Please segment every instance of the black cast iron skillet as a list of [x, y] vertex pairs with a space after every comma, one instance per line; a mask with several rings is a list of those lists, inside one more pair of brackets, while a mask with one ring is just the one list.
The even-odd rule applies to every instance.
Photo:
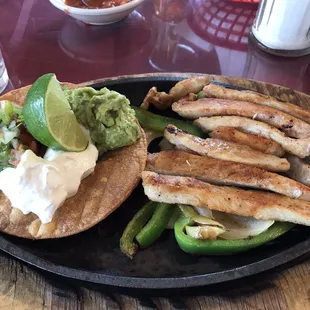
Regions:
[[[143, 193], [143, 189], [140, 184], [127, 201], [117, 210], [106, 219], [91, 229], [77, 235], [61, 239], [32, 241], [3, 234], [0, 235], [0, 249], [17, 258], [29, 264], [54, 274], [73, 279], [100, 284], [121, 289], [158, 290], [171, 290], [198, 287], [225, 282], [238, 279], [266, 271], [289, 262], [307, 253], [310, 246], [310, 228], [303, 226], [297, 226], [281, 237], [256, 249], [241, 254], [230, 256], [204, 256], [200, 257], [187, 254], [178, 248], [172, 231], [166, 231], [157, 243], [145, 250], [141, 251], [131, 260], [121, 253], [119, 246], [119, 240], [124, 228], [135, 213], [147, 200]], [[167, 91], [178, 81], [193, 75], [177, 73], [175, 74], [153, 74], [121, 77], [101, 80], [83, 84], [99, 88], [106, 86], [127, 96], [133, 105], [140, 105], [147, 91], [153, 86], [157, 86], [159, 90]], [[304, 98], [310, 101], [309, 96], [279, 86], [241, 79], [214, 76], [214, 79], [243, 88], [247, 88], [274, 95], [282, 99], [287, 95], [292, 102], [299, 101]], [[151, 151], [156, 150], [156, 144], [153, 143]], [[171, 111], [167, 114], [173, 115]]]

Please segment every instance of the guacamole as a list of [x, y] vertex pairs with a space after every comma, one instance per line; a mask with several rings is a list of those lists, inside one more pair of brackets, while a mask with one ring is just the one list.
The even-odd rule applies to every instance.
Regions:
[[80, 124], [90, 131], [90, 137], [98, 149], [100, 154], [110, 150], [133, 144], [139, 139], [141, 135], [139, 127], [135, 117], [135, 112], [130, 106], [129, 100], [124, 96], [115, 91], [111, 91], [106, 88], [96, 90], [90, 87], [85, 87], [72, 90], [65, 90], [65, 94], [73, 111], [75, 114]]

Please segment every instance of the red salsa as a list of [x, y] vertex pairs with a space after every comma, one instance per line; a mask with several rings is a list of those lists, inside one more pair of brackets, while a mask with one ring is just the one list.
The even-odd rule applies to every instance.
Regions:
[[[87, 8], [94, 9], [105, 8], [109, 8], [118, 6], [122, 5], [131, 1], [132, 0], [88, 0], [83, 2], [82, 0], [65, 0], [65, 3], [66, 5], [78, 8]], [[86, 6], [84, 3], [84, 2], [88, 4]]]

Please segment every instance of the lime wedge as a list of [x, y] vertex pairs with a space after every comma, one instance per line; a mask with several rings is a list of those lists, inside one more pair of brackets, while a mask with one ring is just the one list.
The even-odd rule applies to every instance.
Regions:
[[44, 145], [51, 148], [68, 151], [82, 151], [88, 146], [88, 139], [78, 122], [63, 92], [59, 83], [56, 78], [55, 74], [48, 73], [38, 78], [29, 90], [27, 94], [23, 108], [24, 121], [27, 127], [27, 129], [33, 136], [33, 137]]

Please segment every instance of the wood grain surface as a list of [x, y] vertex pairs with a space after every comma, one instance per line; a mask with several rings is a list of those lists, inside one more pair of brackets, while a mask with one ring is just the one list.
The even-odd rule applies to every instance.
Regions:
[[306, 310], [310, 309], [310, 260], [306, 259], [292, 267], [281, 270], [277, 270], [224, 286], [208, 287], [196, 292], [190, 292], [188, 296], [182, 293], [168, 298], [164, 297], [132, 296], [109, 292], [99, 287], [95, 288], [77, 283], [70, 283], [59, 277], [55, 278], [35, 270], [4, 254], [0, 254], [0, 310], [26, 310], [49, 309], [55, 310], [72, 309], [80, 310], [85, 309], [97, 310], [102, 309], [124, 309], [128, 310], [135, 309], [139, 310], [158, 309], [166, 310], [203, 309], [229, 310], [233, 309], [244, 310], [256, 309], [263, 310]]
[[[208, 287], [186, 293], [181, 292], [169, 297], [152, 297], [145, 295], [136, 296], [132, 295], [123, 295], [116, 292], [111, 292], [102, 287], [78, 282], [69, 282], [63, 278], [50, 275], [28, 266], [5, 254], [0, 251], [0, 309], [18, 310], [55, 309], [137, 309], [145, 310], [150, 309], [177, 309], [217, 309], [221, 310], [236, 309], [288, 309], [305, 310], [310, 309], [310, 263], [309, 256], [304, 257], [298, 261], [279, 269], [273, 270], [263, 274], [223, 285]], [[241, 79], [219, 77], [215, 79], [253, 89], [305, 107], [310, 107], [310, 96], [274, 85]], [[185, 76], [177, 73], [173, 76]], [[156, 76], [156, 74], [151, 74], [147, 76]], [[101, 79], [93, 82], [102, 82]]]

